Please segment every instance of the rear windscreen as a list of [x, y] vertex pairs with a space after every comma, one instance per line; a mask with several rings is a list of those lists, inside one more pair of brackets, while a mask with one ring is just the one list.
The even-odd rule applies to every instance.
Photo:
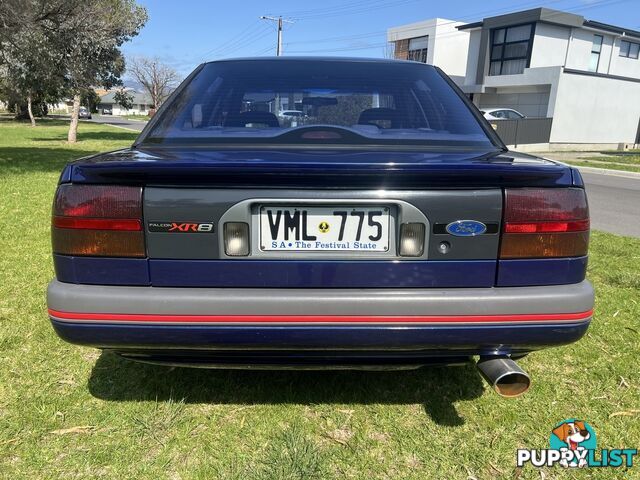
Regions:
[[157, 144], [223, 143], [308, 144], [421, 144], [491, 146], [491, 141], [464, 101], [434, 67], [416, 63], [398, 62], [304, 60], [245, 60], [216, 62], [205, 65], [164, 109], [142, 142]]

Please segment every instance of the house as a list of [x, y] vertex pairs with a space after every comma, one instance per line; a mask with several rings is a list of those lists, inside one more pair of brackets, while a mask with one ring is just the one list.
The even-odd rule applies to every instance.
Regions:
[[67, 115], [71, 113], [73, 109], [73, 99], [66, 98], [59, 100], [55, 103], [48, 104], [48, 113], [51, 114], [63, 115]]
[[[456, 26], [457, 31], [469, 33], [466, 50], [456, 42], [456, 49], [450, 55], [466, 56], [466, 66], [463, 80], [453, 72], [456, 82], [478, 108], [506, 107], [516, 109], [528, 117], [547, 118], [548, 134], [539, 147], [562, 148], [618, 148], [640, 143], [640, 32], [587, 19], [577, 14], [542, 8], [485, 18], [481, 21]], [[439, 42], [448, 43], [448, 36], [435, 34], [434, 43], [437, 51]], [[448, 63], [439, 65], [435, 57], [433, 62], [450, 75]]]
[[101, 97], [107, 94], [111, 90], [104, 88], [98, 87], [94, 87], [94, 90], [99, 97]]
[[[72, 113], [73, 107], [73, 98], [64, 98], [59, 100], [55, 103], [48, 104], [49, 114], [56, 114], [67, 115]], [[98, 97], [101, 97], [109, 92], [109, 90], [99, 87], [92, 87]], [[80, 106], [88, 107], [88, 105], [82, 105]]]
[[145, 93], [140, 93], [130, 89], [126, 92], [133, 97], [133, 105], [131, 109], [125, 109], [115, 102], [114, 97], [117, 91], [111, 91], [105, 95], [101, 96], [101, 100], [97, 111], [102, 112], [106, 109], [110, 109], [113, 115], [148, 115], [149, 111], [153, 104], [149, 95]]
[[465, 30], [457, 29], [465, 23], [439, 18], [433, 19], [401, 26], [390, 28], [387, 33], [387, 39], [394, 44], [394, 58], [417, 61], [440, 66], [453, 80], [458, 82], [464, 79], [466, 71], [468, 46], [470, 34]]

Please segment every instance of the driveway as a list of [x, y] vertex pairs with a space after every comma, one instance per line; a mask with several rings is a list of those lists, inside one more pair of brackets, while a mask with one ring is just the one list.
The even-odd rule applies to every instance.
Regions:
[[109, 115], [105, 115], [93, 114], [92, 117], [91, 122], [106, 124], [118, 127], [125, 128], [132, 130], [138, 131], [142, 131], [147, 122], [143, 121], [135, 120], [130, 120], [123, 117]]

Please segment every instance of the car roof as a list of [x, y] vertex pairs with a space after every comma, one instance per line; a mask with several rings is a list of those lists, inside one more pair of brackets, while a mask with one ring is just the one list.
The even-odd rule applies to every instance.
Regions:
[[361, 57], [343, 57], [321, 56], [263, 56], [261, 57], [247, 57], [231, 58], [204, 62], [204, 64], [228, 62], [268, 61], [271, 62], [285, 62], [283, 63], [305, 61], [341, 63], [366, 63], [389, 64], [413, 64], [422, 65], [433, 69], [433, 65], [426, 64], [422, 62], [407, 60]]
[[518, 111], [512, 108], [506, 107], [501, 107], [497, 108], [482, 108], [481, 110], [485, 112], [485, 113], [489, 113], [497, 111], [505, 110], [514, 111], [518, 113], [520, 113]]

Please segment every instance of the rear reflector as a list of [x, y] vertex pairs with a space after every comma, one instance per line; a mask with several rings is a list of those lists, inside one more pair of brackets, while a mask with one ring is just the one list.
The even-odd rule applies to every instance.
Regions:
[[111, 230], [132, 231], [138, 231], [142, 230], [141, 221], [136, 219], [110, 219], [88, 218], [64, 217], [55, 216], [53, 220], [53, 225], [58, 228], [79, 229]]
[[138, 187], [98, 185], [80, 185], [66, 184], [59, 186], [54, 201], [52, 227], [52, 241], [54, 254], [74, 255], [128, 257], [145, 257], [144, 235], [142, 227], [142, 188]]
[[503, 233], [500, 251], [500, 258], [539, 258], [583, 256], [587, 254], [589, 233], [589, 216], [586, 196], [583, 189], [573, 188], [525, 188], [523, 189], [507, 189], [505, 193], [505, 205]]
[[543, 233], [584, 231], [589, 230], [589, 220], [579, 220], [581, 221], [561, 222], [549, 222], [527, 223], [509, 223], [505, 225], [505, 233]]

